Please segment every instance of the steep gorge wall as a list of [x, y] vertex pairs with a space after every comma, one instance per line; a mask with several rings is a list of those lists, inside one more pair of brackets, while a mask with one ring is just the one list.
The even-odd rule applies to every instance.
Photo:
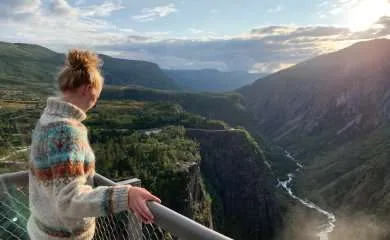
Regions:
[[248, 138], [244, 131], [217, 131], [187, 130], [186, 135], [192, 139], [200, 143], [201, 163], [201, 172], [212, 198], [212, 203], [213, 221], [217, 230], [226, 234], [236, 239], [272, 239], [280, 228], [282, 224], [282, 219], [279, 205], [276, 198], [273, 183], [273, 177], [270, 170], [265, 163], [265, 160], [259, 148], [252, 142]]

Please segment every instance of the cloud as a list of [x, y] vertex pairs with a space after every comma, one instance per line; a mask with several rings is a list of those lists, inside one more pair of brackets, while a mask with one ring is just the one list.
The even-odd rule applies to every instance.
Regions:
[[266, 74], [273, 73], [292, 66], [296, 64], [289, 63], [271, 62], [270, 63], [266, 62], [267, 63], [255, 63], [249, 71], [249, 73], [261, 73]]
[[105, 17], [110, 16], [112, 12], [124, 9], [125, 8], [122, 4], [121, 2], [104, 2], [103, 4], [99, 5], [95, 5], [89, 6], [83, 9], [82, 12], [82, 16], [91, 17], [95, 16], [98, 17]]
[[134, 33], [135, 32], [134, 29], [126, 28], [121, 28], [120, 31], [127, 33]]
[[[241, 70], [253, 72], [269, 73], [283, 69], [310, 58], [346, 47], [358, 41], [372, 39], [382, 37], [390, 36], [390, 17], [383, 17], [376, 23], [376, 27], [364, 31], [356, 32], [352, 32], [347, 28], [331, 26], [271, 26], [253, 29], [240, 35], [219, 37], [215, 36], [211, 36], [206, 39], [199, 38], [173, 39], [162, 39], [145, 42], [115, 44], [103, 46], [103, 45], [98, 46], [97, 49], [118, 51], [126, 55], [126, 52], [130, 52], [133, 56], [137, 54], [142, 60], [153, 61], [159, 64], [163, 67], [176, 68], [202, 68], [208, 64], [221, 70]], [[196, 33], [198, 29], [192, 29]]]
[[343, 8], [339, 7], [335, 8], [332, 9], [332, 11], [331, 9], [329, 13], [332, 15], [336, 15], [342, 13], [344, 11]]
[[[276, 62], [282, 59], [294, 63], [313, 55], [312, 45], [298, 47], [285, 45], [283, 43], [257, 39], [235, 38], [223, 40], [210, 40], [206, 41], [200, 40], [167, 40], [149, 43], [129, 44], [123, 44], [107, 46], [99, 46], [98, 48], [104, 50], [111, 50], [131, 53], [138, 52], [143, 54], [143, 60], [156, 61], [163, 67], [172, 66], [176, 64], [176, 68], [186, 68], [191, 62], [191, 68], [203, 68], [208, 63], [213, 63], [213, 66], [217, 66], [221, 70], [252, 70], [256, 63]], [[172, 59], [180, 59], [180, 61], [171, 62]]]
[[327, 17], [336, 15], [347, 12], [352, 8], [357, 6], [362, 0], [327, 0], [320, 2], [317, 6], [319, 10], [317, 14], [318, 15], [322, 18], [326, 18]]
[[199, 34], [204, 33], [204, 31], [200, 29], [192, 28], [187, 29], [192, 33], [195, 34]]
[[83, 4], [87, 1], [85, 0], [77, 0], [75, 3], [76, 6], [78, 6]]
[[[10, 14], [6, 19], [2, 14], [0, 18], [0, 38], [6, 41], [21, 42], [28, 42], [43, 45], [57, 51], [65, 51], [69, 48], [76, 47], [92, 49], [97, 45], [104, 45], [128, 43], [145, 43], [157, 41], [171, 32], [146, 32], [140, 33], [133, 29], [127, 28], [119, 28], [111, 23], [103, 17], [123, 8], [120, 1], [107, 1], [100, 5], [85, 5], [79, 1], [79, 5], [71, 5], [67, 0], [52, 0], [46, 4], [41, 4], [40, 0], [32, 4], [32, 1], [22, 1], [18, 2], [0, 3]], [[26, 21], [20, 21], [20, 15], [22, 12], [25, 16]]]
[[204, 30], [195, 28], [189, 28], [188, 31], [192, 36], [196, 36], [200, 39], [206, 40], [206, 41], [211, 37], [215, 37], [218, 35], [215, 32], [209, 31]]
[[375, 34], [379, 36], [389, 36], [390, 34], [390, 18], [389, 16], [385, 16], [381, 18], [380, 19], [380, 20], [376, 22], [373, 27], [376, 29], [372, 29], [372, 31], [376, 31]]
[[267, 27], [252, 29], [251, 32], [252, 35], [262, 36], [266, 36], [279, 35], [288, 34], [293, 32], [297, 30], [296, 29], [295, 27], [287, 26], [269, 26]]
[[375, 21], [381, 16], [390, 14], [390, 2], [387, 0], [331, 0], [320, 2], [317, 6], [318, 11], [316, 15], [322, 18], [327, 18], [334, 19], [336, 15], [341, 24], [347, 26], [353, 30], [357, 31], [370, 28], [371, 24]]
[[333, 38], [337, 39], [343, 36], [349, 36], [353, 33], [349, 29], [344, 27], [324, 26], [307, 26], [303, 27], [293, 26], [267, 26], [269, 27], [251, 29], [250, 36], [255, 38], [276, 40], [281, 41], [287, 41], [301, 39], [306, 39], [313, 38], [317, 39], [322, 38], [326, 38], [330, 39]]
[[283, 11], [284, 10], [284, 6], [283, 5], [279, 5], [274, 8], [269, 9], [265, 12], [270, 13], [279, 13]]
[[20, 0], [8, 0], [4, 1], [0, 1], [0, 20], [5, 20], [3, 19], [12, 20], [23, 20], [32, 16], [35, 12], [39, 8], [41, 4], [41, 0], [32, 0], [28, 1]]
[[[313, 26], [279, 25], [255, 28], [236, 35], [227, 35], [220, 36], [205, 29], [190, 28], [181, 33], [173, 32], [141, 32], [131, 28], [121, 28], [111, 23], [108, 18], [103, 17], [123, 8], [120, 1], [107, 1], [101, 5], [72, 4], [64, 0], [53, 0], [48, 4], [42, 4], [40, 0], [22, 1], [0, 2], [0, 21], [0, 40], [36, 43], [63, 52], [72, 47], [86, 48], [107, 53], [117, 57], [137, 59], [155, 62], [165, 68], [216, 68], [220, 70], [236, 70], [267, 73], [276, 71], [324, 53], [337, 50], [358, 41], [390, 36], [390, 16], [385, 16], [376, 21], [370, 29], [353, 32], [346, 27], [326, 26]], [[140, 18], [144, 21], [167, 16], [177, 11], [174, 4], [143, 10], [145, 14], [153, 14], [148, 17]], [[172, 37], [180, 34], [188, 34], [181, 37]], [[350, 2], [350, 0], [344, 0], [343, 3]], [[27, 18], [29, 21], [20, 21]], [[103, 11], [104, 5], [107, 9]]]
[[141, 22], [152, 21], [158, 18], [160, 18], [165, 17], [173, 13], [178, 11], [175, 6], [175, 4], [171, 4], [173, 3], [166, 5], [162, 6], [158, 6], [153, 8], [145, 8], [141, 10], [141, 14], [140, 15], [136, 15], [132, 17], [135, 20]]
[[60, 17], [76, 17], [74, 16], [83, 17], [105, 17], [110, 16], [112, 12], [120, 10], [125, 8], [119, 1], [113, 2], [105, 2], [99, 5], [80, 6], [82, 2], [77, 2], [75, 5], [78, 7], [73, 7], [65, 0], [52, 0], [49, 4], [47, 9], [50, 14]]
[[327, 0], [323, 1], [318, 4], [318, 7], [322, 8], [323, 7], [327, 6], [331, 3]]
[[76, 16], [78, 13], [76, 9], [70, 6], [66, 0], [54, 0], [50, 2], [48, 7], [48, 11], [52, 14], [59, 17], [67, 17]]
[[131, 36], [127, 36], [127, 40], [130, 42], [147, 42], [154, 39], [155, 38], [147, 36], [135, 35], [129, 35]]
[[0, 26], [2, 30], [0, 32], [0, 37], [13, 41], [34, 43], [52, 47], [56, 50], [64, 50], [69, 46], [75, 46], [80, 47], [88, 45], [105, 44], [126, 41], [126, 35], [117, 31], [117, 28], [104, 19], [98, 19], [91, 16], [86, 17], [82, 15], [84, 8], [70, 5], [66, 0], [52, 0], [46, 4], [42, 4], [39, 0], [21, 1], [11, 1], [0, 3], [0, 11], [5, 10], [8, 15], [4, 15], [0, 13]]

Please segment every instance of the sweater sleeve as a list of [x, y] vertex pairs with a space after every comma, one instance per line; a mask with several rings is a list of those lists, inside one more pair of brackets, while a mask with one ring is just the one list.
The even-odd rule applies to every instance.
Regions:
[[59, 215], [66, 217], [94, 217], [107, 215], [123, 211], [128, 209], [128, 192], [129, 186], [118, 186], [110, 187], [102, 186], [95, 188], [87, 184], [87, 176], [94, 173], [94, 159], [86, 157], [88, 150], [91, 151], [89, 145], [86, 133], [75, 126], [69, 125], [63, 125], [52, 129], [48, 134], [48, 160], [50, 164], [51, 186], [55, 206]]

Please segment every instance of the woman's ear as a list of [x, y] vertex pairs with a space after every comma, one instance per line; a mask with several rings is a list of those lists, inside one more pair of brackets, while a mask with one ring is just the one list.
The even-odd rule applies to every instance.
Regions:
[[91, 84], [84, 84], [82, 87], [82, 95], [85, 95], [90, 93], [92, 89], [93, 88]]

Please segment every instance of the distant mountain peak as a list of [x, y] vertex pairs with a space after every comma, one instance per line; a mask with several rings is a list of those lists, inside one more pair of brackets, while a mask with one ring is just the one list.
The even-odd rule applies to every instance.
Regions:
[[179, 69], [177, 70], [164, 70], [167, 75], [171, 78], [184, 90], [198, 92], [217, 92], [232, 91], [236, 89], [252, 82], [265, 75], [259, 74], [251, 74], [247, 72], [241, 71], [234, 71], [226, 72], [220, 71], [216, 69], [201, 69], [197, 70], [183, 69]]

